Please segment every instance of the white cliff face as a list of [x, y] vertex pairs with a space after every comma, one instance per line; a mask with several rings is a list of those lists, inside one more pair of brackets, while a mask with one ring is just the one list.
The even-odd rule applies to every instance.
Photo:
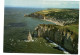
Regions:
[[[77, 37], [77, 35], [75, 34], [71, 34], [72, 31], [68, 31], [65, 29], [66, 30], [62, 29], [61, 29], [53, 25], [54, 26], [48, 25], [39, 25], [37, 29], [38, 33], [37, 31], [37, 36], [40, 37], [45, 37], [46, 38], [47, 37], [51, 40], [60, 45], [69, 51], [73, 53], [75, 53], [73, 52], [77, 53], [77, 46], [78, 42], [77, 39], [79, 38], [75, 38], [75, 41], [73, 37]], [[74, 49], [75, 47], [75, 51]]]

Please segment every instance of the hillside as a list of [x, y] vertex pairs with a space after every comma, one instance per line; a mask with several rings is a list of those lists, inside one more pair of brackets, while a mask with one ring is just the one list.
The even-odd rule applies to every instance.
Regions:
[[47, 21], [53, 22], [57, 24], [57, 25], [61, 25], [61, 26], [73, 23], [76, 22], [74, 23], [78, 23], [79, 18], [78, 20], [79, 16], [79, 10], [77, 9], [46, 9], [48, 10], [44, 10], [33, 13], [29, 15], [25, 15], [25, 16], [34, 17], [46, 20]]

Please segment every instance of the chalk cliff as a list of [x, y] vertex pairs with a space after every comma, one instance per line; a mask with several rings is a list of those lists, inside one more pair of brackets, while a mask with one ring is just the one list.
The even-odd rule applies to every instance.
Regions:
[[47, 37], [51, 40], [63, 47], [68, 51], [71, 53], [78, 53], [78, 48], [77, 50], [78, 46], [78, 34], [76, 34], [76, 33], [72, 31], [67, 28], [65, 28], [61, 26], [49, 24], [42, 24], [38, 25], [35, 29], [36, 30], [36, 34], [38, 37], [42, 37], [46, 38]]

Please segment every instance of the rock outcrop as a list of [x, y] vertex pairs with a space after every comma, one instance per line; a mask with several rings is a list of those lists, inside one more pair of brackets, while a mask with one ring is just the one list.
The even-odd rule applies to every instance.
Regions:
[[63, 47], [68, 51], [71, 53], [78, 53], [78, 34], [77, 34], [70, 30], [66, 28], [64, 28], [61, 26], [54, 25], [50, 24], [40, 24], [40, 25], [35, 28], [35, 29], [37, 33], [35, 34], [39, 37], [43, 37], [46, 38], [47, 37], [51, 40]]
[[29, 15], [24, 15], [26, 18], [26, 16], [31, 17], [39, 18], [40, 19], [44, 19], [44, 16], [40, 14], [36, 13], [33, 13]]
[[27, 38], [28, 41], [32, 41], [32, 37], [30, 31]]

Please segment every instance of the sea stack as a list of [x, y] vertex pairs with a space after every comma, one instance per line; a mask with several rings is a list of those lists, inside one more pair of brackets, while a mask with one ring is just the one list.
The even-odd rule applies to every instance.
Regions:
[[32, 41], [32, 37], [30, 31], [29, 32], [29, 33], [27, 37], [28, 42], [29, 41]]
[[44, 15], [44, 21], [46, 19]]

